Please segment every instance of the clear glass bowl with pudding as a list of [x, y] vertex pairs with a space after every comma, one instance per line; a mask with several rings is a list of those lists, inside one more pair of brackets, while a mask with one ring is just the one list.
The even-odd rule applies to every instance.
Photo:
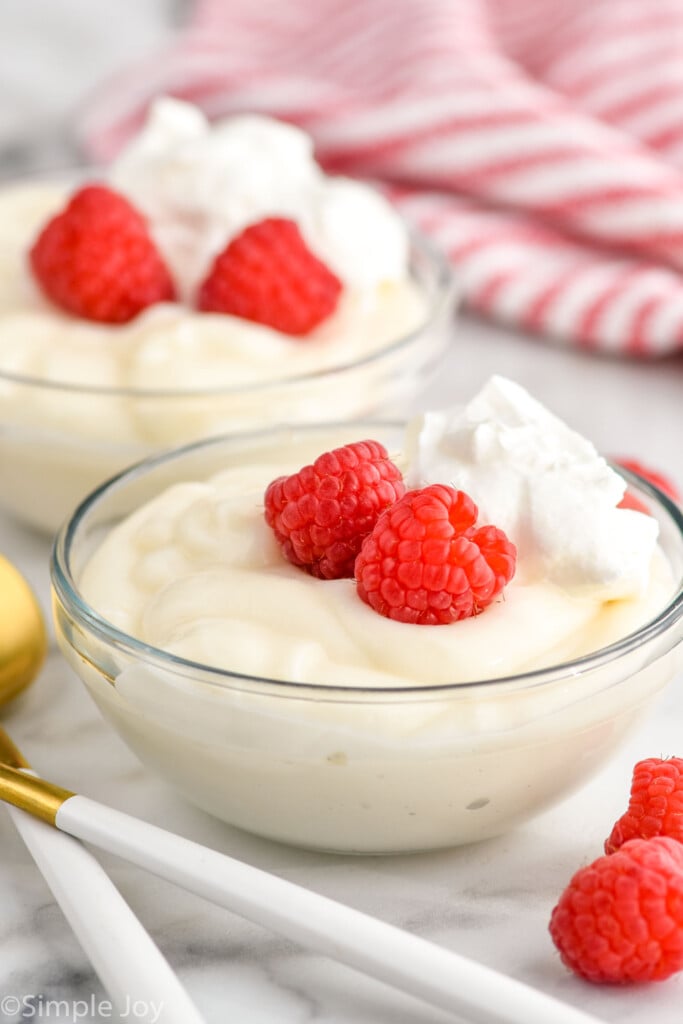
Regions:
[[[252, 490], [254, 514], [276, 466], [298, 467], [336, 444], [373, 437], [397, 453], [404, 437], [402, 425], [375, 422], [283, 428], [201, 442], [141, 463], [91, 494], [62, 529], [54, 547], [52, 570], [55, 621], [59, 646], [106, 718], [146, 766], [204, 810], [242, 829], [290, 844], [344, 853], [383, 853], [428, 850], [476, 841], [514, 828], [582, 785], [604, 764], [678, 670], [683, 632], [683, 517], [680, 509], [656, 488], [624, 472], [632, 489], [660, 523], [659, 557], [664, 570], [638, 605], [600, 608], [582, 630], [562, 621], [566, 611], [553, 610], [555, 638], [543, 637], [544, 596], [512, 591], [506, 600], [469, 620], [446, 626], [412, 626], [383, 619], [353, 595], [353, 580], [317, 581], [291, 566], [274, 569], [265, 592], [252, 590], [242, 565], [227, 586], [209, 573], [201, 578], [204, 647], [184, 644], [195, 625], [191, 614], [171, 650], [159, 641], [149, 609], [144, 639], [112, 620], [128, 600], [113, 578], [105, 581], [102, 601], [92, 578], [103, 565], [96, 560], [125, 519], [135, 526], [135, 546], [117, 548], [116, 562], [142, 586], [169, 595], [179, 572], [173, 538], [183, 534], [184, 551], [200, 552], [219, 517], [225, 530], [242, 529], [223, 504], [198, 510], [193, 520], [178, 519], [172, 529], [162, 517], [137, 511], [180, 482], [179, 503], [189, 486], [201, 500], [202, 481], [227, 469]], [[192, 599], [192, 582], [185, 581], [162, 625]], [[299, 630], [301, 642], [290, 649], [286, 641]], [[353, 654], [347, 654], [348, 630], [354, 632]], [[245, 551], [260, 533], [245, 534]]]
[[[445, 257], [424, 238], [412, 236], [410, 251], [411, 292], [387, 294], [376, 309], [362, 310], [352, 301], [306, 339], [291, 339], [221, 314], [194, 314], [173, 304], [159, 304], [123, 328], [86, 324], [51, 309], [0, 318], [0, 437], [1, 507], [36, 528], [53, 533], [76, 505], [101, 482], [149, 455], [211, 435], [252, 431], [266, 425], [352, 419], [401, 409], [426, 384], [450, 342], [456, 285]], [[55, 330], [54, 346], [39, 358], [41, 374], [29, 375], [21, 367], [27, 347], [44, 342], [46, 331]], [[58, 347], [60, 330], [82, 335], [71, 355], [81, 374], [85, 360], [90, 383], [73, 382], [67, 354]], [[238, 326], [239, 336], [235, 346], [225, 341]], [[140, 383], [116, 386], [122, 376]]]

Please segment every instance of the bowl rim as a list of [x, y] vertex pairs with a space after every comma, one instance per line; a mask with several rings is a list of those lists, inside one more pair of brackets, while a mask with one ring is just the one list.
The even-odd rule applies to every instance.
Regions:
[[[233, 689], [240, 685], [252, 691], [261, 687], [286, 691], [282, 696], [333, 700], [344, 694], [345, 700], [370, 696], [383, 702], [392, 697], [415, 697], [449, 693], [466, 694], [489, 687], [534, 687], [583, 674], [625, 655], [663, 634], [683, 618], [683, 574], [671, 599], [657, 615], [633, 632], [598, 650], [558, 664], [521, 673], [478, 680], [421, 685], [410, 684], [388, 687], [329, 685], [269, 678], [236, 672], [178, 656], [133, 637], [101, 616], [81, 595], [71, 570], [70, 559], [79, 528], [87, 515], [111, 492], [157, 468], [198, 451], [253, 442], [283, 431], [311, 434], [318, 430], [368, 426], [389, 429], [405, 428], [405, 421], [376, 419], [349, 422], [334, 421], [311, 424], [278, 425], [240, 435], [224, 434], [190, 443], [141, 460], [102, 484], [83, 500], [59, 530], [52, 547], [50, 570], [53, 596], [78, 625], [83, 625], [107, 644], [167, 671], [202, 674], [202, 682]], [[609, 465], [633, 487], [664, 511], [683, 540], [683, 508], [651, 482], [635, 473], [607, 460]], [[677, 646], [682, 637], [671, 646]]]
[[[409, 241], [409, 257], [413, 254], [426, 261], [434, 281], [434, 290], [422, 320], [417, 327], [386, 345], [357, 359], [290, 376], [273, 377], [253, 383], [227, 387], [189, 388], [110, 387], [47, 379], [0, 369], [0, 381], [53, 392], [114, 398], [130, 398], [150, 400], [203, 398], [258, 393], [333, 377], [377, 363], [409, 347], [437, 323], [441, 315], [456, 305], [458, 291], [456, 275], [446, 254], [430, 237], [406, 224]], [[168, 307], [168, 303], [159, 303], [156, 308]], [[206, 316], [216, 316], [221, 314], [202, 314]]]

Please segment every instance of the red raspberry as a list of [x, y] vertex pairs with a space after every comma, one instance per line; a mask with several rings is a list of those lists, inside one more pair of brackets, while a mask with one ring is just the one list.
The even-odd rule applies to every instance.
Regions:
[[335, 311], [342, 288], [341, 282], [307, 247], [295, 222], [284, 218], [269, 218], [249, 226], [232, 240], [218, 256], [200, 288], [197, 303], [199, 309], [208, 312], [222, 312], [264, 324], [289, 335], [305, 335]]
[[639, 512], [645, 515], [651, 515], [651, 510], [629, 487], [625, 492], [617, 507], [622, 509], [626, 509]]
[[605, 843], [605, 852], [610, 855], [629, 840], [635, 838], [649, 839], [655, 836], [665, 836], [683, 843], [683, 759], [674, 757], [669, 759], [650, 758], [637, 763], [634, 768], [628, 809], [615, 824], [609, 837]]
[[79, 317], [106, 323], [125, 323], [152, 304], [174, 299], [174, 288], [170, 275], [149, 234], [145, 220], [125, 198], [105, 186], [91, 185], [77, 191], [64, 210], [46, 224], [32, 247], [29, 258], [34, 275], [47, 297], [59, 307]]
[[[681, 503], [681, 496], [673, 482], [667, 477], [658, 471], [652, 469], [633, 459], [617, 458], [613, 461], [618, 465], [636, 474], [657, 487], [675, 502]], [[643, 501], [628, 488], [618, 507], [630, 509], [650, 515], [650, 511]]]
[[479, 613], [498, 596], [515, 572], [516, 549], [503, 532], [494, 526], [475, 527], [478, 509], [469, 496], [448, 486], [437, 484], [409, 492], [383, 514], [362, 546], [355, 565], [359, 596], [380, 614], [397, 621], [420, 624], [445, 624]]
[[683, 845], [665, 836], [647, 840], [633, 839], [612, 855], [601, 857], [575, 874], [552, 912], [549, 931], [565, 965], [592, 982], [635, 982], [664, 979], [683, 968]]
[[372, 529], [382, 511], [403, 495], [405, 490], [400, 470], [390, 461], [386, 449], [378, 442], [370, 440], [350, 444], [320, 455], [312, 465], [307, 465], [295, 474], [278, 478], [268, 486], [265, 496], [265, 519], [274, 531], [287, 559], [318, 578], [332, 579], [352, 576], [354, 563], [362, 542]]

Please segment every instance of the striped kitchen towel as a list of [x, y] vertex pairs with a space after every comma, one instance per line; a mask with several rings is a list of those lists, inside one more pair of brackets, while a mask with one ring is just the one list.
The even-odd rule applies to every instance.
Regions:
[[201, 0], [193, 6], [189, 27], [168, 48], [104, 84], [85, 110], [82, 128], [93, 157], [107, 160], [141, 121], [151, 98], [166, 93], [198, 103], [211, 117], [245, 110], [266, 112], [298, 123], [315, 137], [318, 158], [328, 170], [383, 181], [406, 216], [442, 243], [453, 260], [469, 307], [490, 318], [594, 351], [653, 357], [683, 350], [683, 0], [271, 0]]

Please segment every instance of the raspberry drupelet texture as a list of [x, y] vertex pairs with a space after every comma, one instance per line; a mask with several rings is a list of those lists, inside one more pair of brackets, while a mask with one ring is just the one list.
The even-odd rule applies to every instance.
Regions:
[[516, 549], [503, 532], [494, 526], [476, 527], [478, 508], [467, 494], [444, 485], [436, 484], [408, 493], [381, 516], [372, 532], [363, 543], [355, 565], [359, 596], [375, 610], [388, 618], [403, 622], [426, 625], [445, 624], [480, 613], [497, 597], [515, 573]]
[[665, 836], [647, 840], [633, 839], [614, 854], [603, 856], [575, 874], [552, 913], [549, 932], [565, 964], [588, 981], [616, 983], [662, 980], [683, 968], [683, 845]]
[[230, 314], [269, 326], [289, 335], [305, 335], [329, 316], [336, 308], [342, 289], [341, 281], [307, 247], [295, 222], [285, 218], [269, 218], [248, 227], [232, 240], [218, 256], [199, 290], [197, 305], [200, 310]]
[[352, 576], [355, 559], [363, 540], [372, 529], [381, 513], [403, 495], [405, 490], [401, 472], [389, 458], [385, 447], [372, 439], [347, 445], [321, 455], [314, 462], [292, 475], [278, 478], [268, 486], [265, 496], [265, 519], [273, 530], [286, 558], [318, 578], [332, 579]]
[[674, 757], [669, 759], [650, 758], [637, 763], [634, 768], [628, 809], [615, 824], [605, 844], [605, 852], [609, 854], [614, 852], [630, 839], [637, 838], [649, 839], [655, 836], [666, 836], [683, 844], [683, 759]]
[[174, 286], [169, 273], [149, 234], [146, 221], [127, 199], [105, 186], [91, 185], [77, 191], [64, 210], [47, 223], [34, 243], [29, 256], [33, 274], [46, 296], [60, 308], [81, 318], [104, 323], [118, 324], [128, 322], [150, 305], [174, 299]]

